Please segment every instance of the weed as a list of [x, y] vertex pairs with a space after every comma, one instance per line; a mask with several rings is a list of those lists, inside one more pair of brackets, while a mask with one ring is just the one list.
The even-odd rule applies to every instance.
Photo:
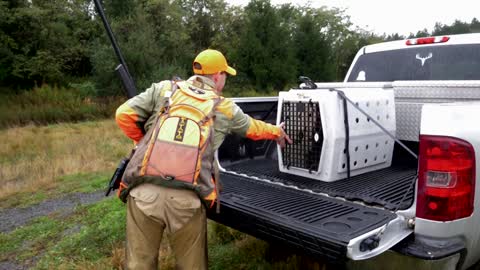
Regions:
[[[72, 124], [58, 124], [44, 127], [34, 126], [19, 127], [0, 131], [0, 197], [1, 201], [16, 194], [23, 193], [33, 194], [39, 190], [55, 188], [61, 182], [63, 176], [85, 172], [100, 173], [107, 177], [106, 171], [113, 171], [121, 157], [128, 154], [132, 144], [121, 132], [112, 119], [108, 121], [91, 122]], [[100, 183], [95, 181], [95, 187], [99, 187]]]
[[240, 240], [245, 237], [245, 234], [243, 234], [238, 231], [231, 228], [218, 223], [211, 221], [213, 222], [209, 222], [209, 240], [208, 238], [209, 243], [223, 244], [227, 244], [231, 242], [236, 240]]

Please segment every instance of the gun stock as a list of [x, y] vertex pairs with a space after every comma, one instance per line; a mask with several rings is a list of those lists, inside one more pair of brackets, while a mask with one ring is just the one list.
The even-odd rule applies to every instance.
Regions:
[[117, 167], [110, 181], [105, 193], [105, 196], [109, 196], [110, 192], [119, 188], [122, 177], [130, 159], [128, 158], [123, 158]]

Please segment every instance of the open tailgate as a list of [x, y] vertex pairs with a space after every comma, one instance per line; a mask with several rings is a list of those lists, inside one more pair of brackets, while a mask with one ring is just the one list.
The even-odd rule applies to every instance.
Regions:
[[[356, 260], [371, 258], [387, 250], [410, 234], [412, 230], [407, 228], [407, 223], [404, 218], [384, 209], [365, 206], [361, 204], [298, 189], [280, 184], [227, 171], [222, 173], [221, 177], [223, 185], [220, 214], [215, 213], [214, 208], [207, 213], [209, 218], [225, 225], [267, 241], [284, 244], [313, 256], [320, 256], [332, 262], [344, 261], [348, 258]], [[375, 243], [373, 236], [377, 235], [381, 231], [379, 242]]]

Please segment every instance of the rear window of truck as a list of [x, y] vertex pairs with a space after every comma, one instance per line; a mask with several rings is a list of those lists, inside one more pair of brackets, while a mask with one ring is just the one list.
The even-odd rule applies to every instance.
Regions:
[[480, 80], [480, 44], [468, 44], [466, 45], [422, 46], [418, 45], [402, 49], [364, 54], [359, 57], [348, 78], [348, 82], [357, 82], [361, 81], [370, 82], [403, 80]]

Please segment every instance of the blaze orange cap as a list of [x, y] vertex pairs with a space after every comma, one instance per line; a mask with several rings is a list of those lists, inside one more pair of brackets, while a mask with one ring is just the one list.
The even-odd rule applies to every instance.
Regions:
[[224, 55], [220, 51], [208, 49], [199, 53], [195, 59], [193, 63], [193, 70], [195, 74], [203, 75], [207, 75], [214, 74], [218, 72], [225, 72], [231, 75], [236, 76], [236, 70], [229, 66], [228, 67], [227, 61]]

